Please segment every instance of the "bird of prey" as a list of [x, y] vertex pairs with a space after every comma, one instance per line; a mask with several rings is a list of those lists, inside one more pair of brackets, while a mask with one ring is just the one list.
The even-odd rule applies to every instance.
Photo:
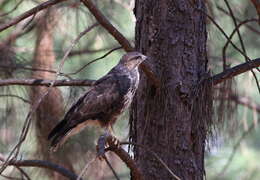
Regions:
[[139, 73], [138, 68], [141, 63], [146, 59], [146, 56], [138, 52], [129, 52], [123, 56], [117, 65], [104, 76], [95, 82], [91, 89], [83, 94], [72, 106], [65, 115], [63, 120], [58, 123], [50, 133], [47, 140], [51, 140], [51, 150], [56, 151], [67, 139], [69, 137], [79, 132], [85, 127], [89, 125], [100, 125], [101, 127], [105, 127], [108, 132], [111, 128], [111, 127], [115, 122], [120, 114], [130, 105], [134, 95], [139, 83]]

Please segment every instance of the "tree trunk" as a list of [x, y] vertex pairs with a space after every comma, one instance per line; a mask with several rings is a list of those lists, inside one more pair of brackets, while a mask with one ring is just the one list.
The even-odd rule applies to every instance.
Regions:
[[[41, 156], [41, 158], [45, 160], [54, 162], [59, 164], [73, 172], [73, 167], [70, 161], [67, 156], [63, 156], [66, 151], [55, 153], [54, 155], [50, 154], [49, 148], [49, 142], [47, 141], [47, 137], [50, 131], [58, 122], [61, 118], [64, 111], [63, 104], [63, 100], [60, 89], [56, 88], [51, 88], [49, 93], [43, 100], [36, 112], [36, 117], [35, 122], [36, 126], [37, 146], [37, 155]], [[55, 62], [55, 56], [53, 48], [53, 33], [56, 22], [57, 24], [55, 9], [48, 9], [48, 11], [45, 11], [37, 24], [37, 38], [34, 59], [33, 68], [38, 69], [52, 69]], [[32, 102], [35, 102], [50, 88], [46, 87], [32, 87], [31, 96]], [[33, 78], [48, 79], [53, 79], [54, 75], [55, 74], [47, 72], [41, 71], [34, 71], [32, 75]], [[52, 171], [46, 170], [49, 175], [55, 179], [59, 180], [66, 179], [62, 176]]]
[[[194, 1], [182, 0], [136, 0], [135, 13], [137, 21], [136, 26], [136, 50], [141, 52], [149, 57], [148, 61], [154, 67], [156, 75], [161, 83], [160, 87], [156, 89], [147, 79], [142, 73], [140, 84], [134, 101], [132, 105], [130, 117], [130, 137], [134, 143], [145, 145], [147, 149], [154, 151], [169, 167], [181, 180], [199, 179], [203, 179], [204, 171], [204, 152], [206, 136], [209, 130], [211, 123], [212, 108], [211, 85], [202, 83], [203, 79], [208, 76], [207, 69], [206, 44], [206, 24], [205, 15], [200, 11], [195, 8], [199, 8], [205, 11], [205, 1], [201, 0]], [[135, 146], [134, 151], [135, 158], [144, 175], [145, 180], [158, 180], [175, 179], [150, 152], [145, 149]]]

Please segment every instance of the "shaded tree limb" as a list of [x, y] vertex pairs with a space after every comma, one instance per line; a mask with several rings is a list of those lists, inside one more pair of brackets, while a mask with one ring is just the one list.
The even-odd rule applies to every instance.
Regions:
[[8, 22], [4, 24], [0, 25], [0, 32], [12, 26], [29, 17], [44, 9], [61, 2], [65, 1], [67, 0], [49, 0], [45, 2], [44, 2], [33, 8], [27, 11], [21, 15], [16, 17], [12, 19]]
[[[99, 10], [93, 3], [91, 0], [81, 0], [81, 1], [89, 10], [100, 24], [113, 36], [124, 49], [126, 52], [133, 51], [134, 51], [134, 49], [131, 45], [129, 41], [115, 28], [109, 21]], [[159, 87], [160, 82], [154, 74], [151, 68], [148, 64], [143, 63], [140, 65], [141, 69], [152, 82], [156, 87]]]
[[[10, 166], [12, 165], [18, 167], [33, 167], [46, 168], [54, 171], [62, 175], [67, 178], [72, 180], [76, 180], [78, 176], [72, 172], [68, 170], [63, 167], [58, 165], [51, 162], [40, 160], [10, 160], [7, 165]], [[1, 157], [0, 158], [1, 161], [5, 161], [6, 160]]]
[[106, 141], [109, 145], [109, 147], [104, 150], [107, 151], [111, 151], [115, 153], [127, 166], [130, 169], [133, 180], [143, 180], [143, 176], [141, 172], [136, 163], [122, 147], [116, 144], [115, 145], [114, 137], [110, 136], [109, 135], [106, 139]]
[[127, 52], [129, 51], [133, 51], [134, 49], [131, 45], [129, 41], [111, 24], [107, 19], [97, 8], [93, 3], [91, 0], [81, 0], [81, 1], [89, 10], [99, 23], [112, 35]]
[[52, 84], [53, 82], [53, 86], [90, 86], [96, 81], [92, 80], [57, 80], [53, 81], [55, 80], [37, 79], [6, 79], [4, 80], [0, 80], [0, 86], [20, 85], [29, 86], [45, 86], [50, 87]]
[[215, 75], [210, 78], [214, 86], [228, 79], [230, 79], [234, 77], [247, 71], [251, 70], [260, 66], [260, 58], [258, 58], [253, 60], [252, 60], [228, 69], [224, 71], [221, 73]]

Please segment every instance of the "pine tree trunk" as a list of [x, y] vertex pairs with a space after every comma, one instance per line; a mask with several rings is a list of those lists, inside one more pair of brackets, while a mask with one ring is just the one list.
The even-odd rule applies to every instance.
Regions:
[[[149, 57], [148, 61], [154, 67], [156, 76], [160, 79], [161, 85], [157, 90], [142, 73], [139, 88], [131, 109], [130, 130], [130, 136], [133, 142], [144, 145], [149, 149], [155, 152], [181, 180], [199, 179], [203, 179], [204, 171], [204, 153], [206, 136], [211, 123], [212, 100], [210, 86], [200, 82], [207, 76], [206, 40], [207, 40], [205, 15], [195, 8], [199, 8], [205, 11], [205, 1], [201, 0], [194, 1], [182, 0], [136, 0], [135, 10], [134, 10], [137, 21], [136, 26], [136, 49]], [[135, 146], [134, 151], [135, 158], [143, 173], [146, 180], [163, 180], [174, 179], [171, 175], [154, 156], [145, 149]]]

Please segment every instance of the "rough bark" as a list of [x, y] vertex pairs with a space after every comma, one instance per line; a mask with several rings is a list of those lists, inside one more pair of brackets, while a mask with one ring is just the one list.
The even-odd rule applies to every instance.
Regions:
[[[203, 179], [204, 171], [204, 152], [206, 136], [211, 124], [212, 99], [211, 87], [202, 83], [202, 80], [208, 76], [207, 69], [206, 44], [206, 22], [204, 14], [196, 10], [196, 8], [205, 9], [205, 1], [165, 0], [160, 1], [156, 0], [136, 0], [135, 11], [135, 15], [137, 20], [136, 27], [136, 49], [149, 57], [149, 62], [153, 65], [161, 85], [158, 89], [152, 86], [144, 75], [142, 75], [138, 91], [131, 108], [130, 127], [130, 138], [134, 142], [145, 146], [156, 153], [169, 167], [177, 176], [184, 180], [195, 179]], [[145, 179], [156, 180], [174, 179], [166, 169], [148, 151], [135, 145], [134, 150], [135, 158], [144, 175]]]
[[[38, 108], [36, 112], [35, 122], [36, 126], [37, 144], [37, 155], [41, 156], [45, 160], [55, 162], [65, 167], [73, 172], [73, 168], [71, 163], [67, 156], [62, 156], [62, 152], [52, 155], [49, 151], [49, 142], [47, 141], [47, 137], [51, 129], [55, 126], [62, 116], [63, 112], [63, 99], [60, 90], [57, 88], [52, 88], [49, 93], [44, 99]], [[56, 14], [54, 9], [49, 9], [43, 13], [45, 13], [40, 19], [37, 25], [37, 38], [34, 59], [33, 68], [52, 69], [53, 65], [55, 62], [55, 55], [53, 49], [53, 32], [56, 22], [55, 18]], [[44, 94], [48, 89], [48, 87], [32, 87], [31, 96], [31, 101], [34, 102]], [[41, 71], [36, 71], [31, 75], [35, 78], [49, 79], [53, 79], [54, 74], [52, 73]], [[67, 179], [57, 173], [48, 170], [48, 174], [55, 179]]]

